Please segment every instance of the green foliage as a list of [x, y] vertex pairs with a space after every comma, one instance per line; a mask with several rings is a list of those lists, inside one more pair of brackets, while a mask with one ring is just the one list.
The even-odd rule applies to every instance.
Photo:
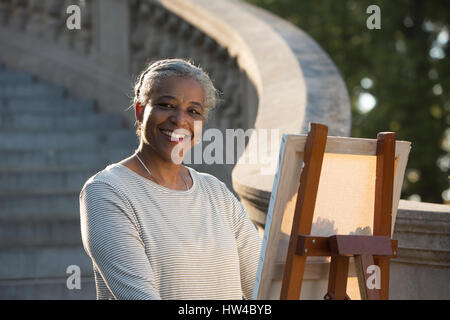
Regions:
[[[443, 191], [449, 188], [450, 134], [450, 71], [448, 35], [450, 31], [450, 1], [400, 0], [277, 0], [247, 0], [291, 22], [307, 32], [322, 46], [336, 64], [344, 79], [350, 94], [353, 120], [352, 136], [358, 137], [375, 138], [377, 133], [383, 131], [396, 131], [398, 140], [412, 141], [412, 146], [402, 193], [402, 198], [419, 195], [421, 201], [443, 203]], [[366, 13], [367, 6], [377, 4], [381, 10], [381, 29], [368, 30], [366, 22], [370, 15]], [[358, 101], [361, 93], [370, 93], [376, 100], [376, 106], [368, 112], [358, 107]]]

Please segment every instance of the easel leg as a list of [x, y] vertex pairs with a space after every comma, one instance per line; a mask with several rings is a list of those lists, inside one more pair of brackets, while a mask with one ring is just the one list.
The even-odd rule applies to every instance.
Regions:
[[348, 275], [349, 261], [349, 256], [332, 256], [330, 266], [329, 278], [328, 287], [328, 292], [326, 296], [325, 294], [325, 299], [343, 300], [347, 298], [346, 292]]
[[284, 287], [282, 293], [281, 300], [296, 300], [300, 299], [302, 285], [305, 267], [306, 267], [306, 256], [293, 255], [290, 259], [287, 260], [286, 264], [292, 267], [288, 270], [287, 270], [283, 280]]
[[[377, 154], [376, 175], [375, 196], [374, 219], [374, 235], [380, 235], [391, 236], [392, 218], [393, 190], [394, 179], [395, 145], [396, 137], [395, 133], [379, 133], [377, 137]], [[375, 257], [375, 264], [379, 266], [381, 273], [381, 287], [380, 298], [387, 300], [389, 297], [389, 267], [390, 259], [386, 257]]]
[[297, 255], [296, 252], [299, 234], [310, 234], [311, 230], [320, 176], [327, 138], [328, 127], [320, 124], [311, 124], [311, 129], [308, 135], [305, 147], [304, 162], [305, 166], [301, 173], [300, 182], [295, 210], [293, 220], [283, 279], [280, 297], [281, 300], [292, 299], [299, 299], [301, 294], [301, 288], [305, 265], [306, 265], [306, 255]]
[[380, 300], [380, 288], [377, 286], [381, 283], [381, 279], [376, 278], [383, 275], [383, 271], [381, 271], [381, 275], [377, 272], [377, 269], [373, 267], [375, 264], [372, 255], [355, 255], [355, 265], [361, 297], [362, 300]]
[[381, 280], [380, 299], [384, 300], [388, 300], [389, 298], [389, 290], [390, 268], [390, 258], [386, 257], [375, 257], [374, 260], [374, 264], [378, 265], [380, 269], [381, 275], [380, 274]]

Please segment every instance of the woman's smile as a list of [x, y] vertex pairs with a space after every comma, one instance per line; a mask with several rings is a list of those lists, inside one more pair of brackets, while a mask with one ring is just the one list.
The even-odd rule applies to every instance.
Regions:
[[191, 138], [191, 135], [189, 134], [184, 133], [183, 131], [188, 131], [185, 129], [178, 129], [172, 130], [159, 128], [160, 131], [166, 140], [167, 139], [170, 143], [177, 144], [182, 142], [187, 138]]

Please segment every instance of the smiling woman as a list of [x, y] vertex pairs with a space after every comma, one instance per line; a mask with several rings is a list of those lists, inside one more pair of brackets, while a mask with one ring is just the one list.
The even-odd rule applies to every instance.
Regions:
[[89, 179], [82, 188], [80, 195], [80, 214], [83, 245], [93, 263], [98, 299], [239, 299], [251, 297], [255, 281], [261, 243], [257, 230], [248, 217], [243, 206], [221, 181], [213, 176], [184, 166], [178, 160], [200, 139], [202, 126], [209, 112], [215, 106], [216, 90], [205, 71], [182, 59], [167, 59], [150, 64], [141, 74], [136, 82], [134, 104], [140, 145], [133, 155], [117, 163], [110, 165]]
[[[140, 129], [143, 133], [140, 134], [142, 147], [149, 146], [148, 152], [154, 152], [162, 157], [167, 161], [172, 160], [174, 163], [174, 149], [177, 144], [182, 143], [185, 147], [189, 149], [193, 146], [194, 140], [200, 136], [202, 124], [204, 120], [205, 108], [205, 94], [202, 86], [198, 81], [191, 78], [171, 75], [160, 81], [157, 86], [157, 89], [150, 93], [149, 99], [147, 103], [148, 107], [144, 109], [144, 106], [139, 105], [136, 110], [136, 117], [141, 124]], [[194, 132], [195, 127], [201, 129]], [[184, 154], [177, 154], [182, 158]], [[183, 148], [179, 153], [183, 153]]]

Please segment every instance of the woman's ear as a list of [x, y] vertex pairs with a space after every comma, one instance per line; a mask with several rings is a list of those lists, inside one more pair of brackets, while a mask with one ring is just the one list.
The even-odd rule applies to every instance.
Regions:
[[136, 119], [138, 122], [142, 122], [143, 109], [144, 109], [141, 103], [139, 102], [137, 102], [135, 106], [135, 115]]

